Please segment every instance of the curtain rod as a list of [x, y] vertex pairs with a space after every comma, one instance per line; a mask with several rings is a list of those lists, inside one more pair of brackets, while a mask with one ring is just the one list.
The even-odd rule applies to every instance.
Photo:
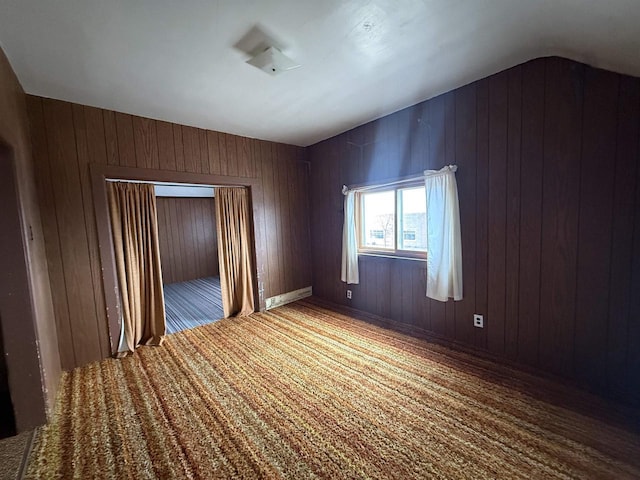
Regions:
[[391, 179], [383, 180], [380, 182], [370, 182], [363, 184], [347, 185], [343, 185], [342, 192], [344, 194], [349, 191], [364, 191], [374, 189], [383, 188], [389, 186], [397, 185], [419, 181], [423, 181], [427, 175], [428, 176], [447, 173], [448, 171], [457, 172], [457, 165], [448, 165], [439, 170], [425, 170], [422, 175], [415, 175]]
[[223, 185], [203, 184], [183, 183], [171, 182], [155, 181], [139, 180], [135, 180], [112, 178], [106, 178], [105, 181], [113, 183], [121, 182], [122, 183], [132, 183], [149, 184], [161, 186], [191, 187], [200, 188], [214, 188], [235, 187], [246, 188], [242, 185]]
[[417, 176], [413, 175], [415, 176], [404, 177], [394, 180], [384, 180], [380, 183], [376, 182], [371, 182], [363, 184], [347, 185], [343, 185], [343, 194], [347, 191], [361, 191], [395, 185], [417, 181], [424, 180], [424, 175]]

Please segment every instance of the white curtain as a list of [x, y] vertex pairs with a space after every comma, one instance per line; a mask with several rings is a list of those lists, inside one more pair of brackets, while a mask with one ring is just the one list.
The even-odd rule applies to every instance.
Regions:
[[424, 172], [425, 178], [427, 213], [427, 297], [444, 302], [451, 298], [455, 300], [462, 300], [463, 293], [462, 278], [462, 256], [458, 194], [455, 173], [458, 167], [451, 165], [438, 170], [428, 170]]
[[344, 195], [344, 217], [342, 247], [342, 257], [341, 280], [349, 284], [359, 284], [358, 258], [355, 213], [355, 192], [349, 190], [344, 186], [342, 192]]

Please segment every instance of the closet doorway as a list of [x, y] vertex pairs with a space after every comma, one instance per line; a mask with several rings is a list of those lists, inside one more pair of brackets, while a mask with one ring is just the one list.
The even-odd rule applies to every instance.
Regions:
[[[153, 194], [153, 204], [158, 213], [152, 217], [166, 225], [158, 227], [154, 242], [161, 271], [167, 269], [167, 279], [157, 280], [167, 287], [169, 298], [173, 285], [195, 280], [200, 293], [205, 289], [222, 291], [222, 301], [214, 302], [214, 307], [224, 306], [223, 315], [205, 314], [204, 320], [246, 315], [264, 308], [264, 299], [260, 295], [257, 270], [265, 255], [265, 228], [262, 207], [262, 185], [258, 178], [200, 174], [99, 164], [92, 164], [90, 168], [101, 264], [111, 352], [116, 357], [123, 351], [123, 328], [132, 329], [141, 318], [132, 316], [131, 301], [146, 301], [146, 293], [129, 291], [130, 282], [124, 295], [119, 286], [123, 275], [153, 274], [141, 263], [142, 270], [129, 270], [122, 256], [122, 238], [128, 243], [127, 255], [132, 254], [134, 245], [141, 245], [134, 239], [147, 237], [119, 237], [123, 234], [122, 223], [118, 228], [119, 247], [116, 259], [111, 221], [115, 218], [122, 222], [121, 212], [116, 218], [110, 215], [110, 208], [124, 209], [112, 194], [115, 190], [107, 185], [123, 182], [142, 184], [185, 186], [200, 188], [216, 186], [215, 211], [211, 219], [217, 240], [209, 243], [220, 247], [220, 252], [202, 251], [205, 258], [217, 255], [221, 279], [217, 290], [215, 261], [209, 262], [209, 270], [200, 268], [200, 262], [186, 260], [191, 279], [178, 278], [179, 266], [170, 256], [171, 242], [193, 242], [198, 249], [197, 234], [204, 234], [205, 225], [177, 226], [175, 222], [188, 219], [187, 206], [178, 208], [175, 199], [164, 203], [164, 199], [180, 198], [175, 195], [166, 196]], [[143, 340], [132, 334], [125, 337], [130, 340], [135, 337], [136, 344], [157, 344], [155, 339]], [[192, 327], [183, 320], [179, 324], [170, 327], [171, 331]], [[136, 215], [135, 202], [125, 207], [130, 214]], [[178, 287], [177, 296], [185, 297], [187, 289]], [[148, 235], [141, 231], [137, 233], [130, 231], [127, 235]], [[125, 222], [127, 230], [136, 223]], [[178, 303], [178, 311], [185, 305], [183, 301]], [[207, 207], [201, 205], [195, 208], [206, 211]], [[165, 313], [164, 294], [161, 313]], [[157, 325], [144, 320], [144, 325]], [[186, 263], [182, 257], [180, 268]], [[126, 295], [126, 309], [122, 302]], [[183, 230], [180, 235], [176, 235], [176, 230]], [[133, 351], [133, 347], [129, 345], [128, 351]]]
[[166, 318], [166, 333], [169, 334], [213, 322], [224, 317], [220, 279], [214, 197], [216, 188], [202, 185], [171, 185], [155, 184], [157, 208], [158, 229]]

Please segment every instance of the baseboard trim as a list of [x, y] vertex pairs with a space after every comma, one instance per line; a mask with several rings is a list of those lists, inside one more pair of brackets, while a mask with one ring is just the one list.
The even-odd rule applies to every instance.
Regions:
[[313, 287], [309, 286], [304, 288], [271, 297], [266, 299], [266, 310], [274, 308], [305, 298], [312, 296], [312, 288]]

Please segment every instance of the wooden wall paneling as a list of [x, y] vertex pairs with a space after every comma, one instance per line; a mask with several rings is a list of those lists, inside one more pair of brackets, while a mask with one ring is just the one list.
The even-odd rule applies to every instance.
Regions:
[[169, 237], [170, 233], [167, 227], [170, 223], [167, 218], [167, 213], [166, 204], [161, 197], [156, 199], [157, 208], [158, 232], [161, 264], [162, 278], [163, 284], [168, 284], [173, 277], [172, 260], [169, 249], [170, 240]]
[[[299, 165], [294, 154], [290, 171], [288, 171], [289, 181], [287, 187], [289, 191], [289, 202], [288, 206], [290, 222], [289, 223], [291, 229], [296, 232], [292, 235], [291, 248], [291, 252], [292, 258], [299, 258], [302, 253], [302, 246], [303, 240], [300, 219], [298, 214], [301, 198], [299, 191], [299, 186], [300, 182], [299, 177]], [[302, 285], [304, 272], [300, 269], [295, 269], [290, 272], [292, 285]]]
[[203, 220], [197, 199], [189, 198], [189, 208], [191, 216], [191, 225], [194, 237], [194, 247], [193, 251], [196, 261], [196, 270], [195, 274], [197, 278], [201, 278], [207, 274], [203, 273], [206, 269], [207, 263], [207, 253], [205, 249], [203, 235], [204, 237]]
[[202, 129], [197, 129], [198, 131], [199, 148], [200, 154], [200, 158], [201, 172], [205, 174], [211, 174], [210, 165], [208, 157], [208, 148], [207, 131]]
[[[273, 205], [274, 211], [274, 219], [276, 231], [281, 232], [283, 228], [282, 215], [283, 201], [282, 197], [283, 193], [281, 176], [283, 167], [279, 163], [279, 146], [274, 144], [271, 149], [273, 188], [274, 201]], [[277, 273], [279, 280], [280, 291], [287, 291], [286, 273], [283, 268], [286, 263], [287, 248], [282, 238], [278, 235], [279, 240], [277, 252], [278, 265]], [[235, 140], [233, 140], [232, 147], [235, 143]], [[237, 164], [233, 167], [237, 169]]]
[[611, 243], [614, 247], [611, 251], [611, 281], [609, 287], [609, 312], [607, 338], [607, 387], [621, 397], [629, 387], [626, 380], [631, 375], [627, 367], [627, 349], [628, 327], [631, 320], [630, 313], [630, 306], [633, 296], [631, 286], [632, 271], [628, 259], [633, 257], [634, 222], [629, 220], [638, 217], [638, 210], [634, 210], [634, 193], [640, 184], [636, 184], [636, 179], [633, 173], [639, 164], [640, 152], [639, 146], [640, 132], [640, 80], [624, 76], [620, 78], [619, 95], [617, 106], [617, 127], [614, 190], [614, 198], [612, 212], [612, 234]]
[[207, 146], [209, 166], [209, 170], [211, 174], [217, 175], [221, 175], [220, 158], [219, 148], [218, 141], [218, 133], [213, 131], [206, 131], [207, 139]]
[[[189, 199], [185, 202], [179, 202], [181, 217], [182, 228], [185, 252], [193, 253], [197, 253], [197, 249], [194, 228], [194, 218]], [[198, 274], [197, 262], [195, 256], [192, 254], [182, 256], [187, 259], [187, 270], [189, 277], [196, 278]], [[185, 154], [185, 164], [187, 158]]]
[[175, 158], [176, 170], [179, 172], [185, 172], [185, 158], [183, 138], [183, 131], [181, 126], [176, 124], [172, 124], [173, 135], [173, 139]]
[[[344, 292], [348, 287], [340, 281], [340, 270], [335, 270], [335, 260], [331, 253], [336, 249], [334, 232], [337, 228], [336, 223], [343, 222], [344, 217], [343, 204], [337, 205], [334, 189], [337, 179], [334, 171], [338, 166], [338, 159], [339, 155], [337, 145], [341, 141], [337, 139], [333, 139], [327, 143], [325, 154], [329, 168], [326, 168], [326, 187], [323, 193], [322, 202], [326, 203], [325, 218], [320, 220], [324, 226], [322, 235], [325, 248], [323, 254], [323, 259], [326, 278], [326, 287], [332, 298], [336, 298], [336, 301], [343, 304], [346, 302], [346, 294], [341, 294], [338, 286], [342, 286]], [[327, 219], [333, 216], [337, 214], [336, 221], [328, 221]]]
[[[575, 345], [574, 354], [575, 374], [578, 379], [589, 380], [600, 388], [606, 387], [607, 344], [603, 340], [607, 335], [607, 322], [601, 320], [607, 318], [609, 310], [610, 263], [613, 246], [611, 242], [614, 192], [615, 162], [612, 166], [612, 156], [616, 150], [618, 83], [618, 75], [600, 70], [588, 69], [585, 76], [580, 182], [580, 189], [576, 299], [575, 303], [576, 319], [574, 337]], [[605, 245], [610, 244], [611, 248], [603, 248], [603, 240]]]
[[455, 156], [458, 169], [456, 174], [459, 196], [460, 219], [463, 226], [461, 230], [463, 261], [463, 300], [454, 303], [455, 315], [455, 338], [468, 344], [474, 344], [475, 327], [473, 325], [473, 315], [475, 311], [475, 294], [476, 284], [475, 275], [476, 253], [475, 249], [476, 219], [475, 211], [476, 199], [476, 142], [477, 138], [476, 127], [476, 85], [472, 84], [455, 91]]
[[390, 312], [391, 302], [390, 298], [391, 286], [391, 260], [387, 258], [378, 258], [376, 261], [375, 277], [377, 294], [375, 295], [376, 301], [377, 314], [386, 318], [390, 318]]
[[423, 263], [416, 263], [415, 267], [414, 280], [416, 283], [416, 291], [414, 291], [414, 298], [418, 298], [420, 307], [418, 311], [420, 321], [418, 325], [426, 329], [432, 330], [433, 313], [432, 312], [433, 304], [432, 300], [426, 297], [426, 288], [427, 276], [426, 265]]
[[262, 173], [261, 171], [264, 194], [267, 255], [267, 260], [269, 267], [270, 283], [267, 287], [264, 295], [268, 298], [275, 295], [275, 292], [282, 291], [282, 284], [280, 280], [280, 273], [281, 269], [280, 265], [278, 252], [280, 252], [279, 240], [279, 236], [275, 206], [276, 202], [274, 184], [274, 167], [273, 162], [272, 147], [270, 143], [263, 142], [261, 146], [263, 160], [261, 165], [262, 169]]
[[116, 112], [115, 114], [116, 130], [118, 145], [119, 164], [122, 166], [133, 167], [137, 165], [132, 115]]
[[[279, 152], [279, 146], [276, 144], [272, 144], [271, 149], [272, 168], [274, 203], [274, 224], [278, 234], [278, 249], [273, 253], [277, 256], [278, 262], [277, 274], [279, 279], [279, 289], [283, 292], [287, 292], [287, 281], [285, 268], [288, 253], [287, 244], [280, 234], [285, 226], [282, 219], [283, 215], [282, 213], [284, 201], [283, 197], [282, 178], [283, 168], [280, 163]], [[235, 144], [235, 139], [229, 139], [228, 146], [233, 148]], [[233, 159], [230, 163], [235, 165], [231, 168], [237, 169], [237, 165]]]
[[[169, 198], [161, 197], [157, 200], [158, 210], [158, 228], [160, 240], [163, 281], [166, 284], [186, 281], [194, 279], [218, 275], [217, 252], [217, 241], [213, 198]], [[173, 211], [179, 212], [179, 216], [171, 216]]]
[[202, 173], [200, 157], [200, 147], [198, 133], [197, 129], [193, 127], [182, 126], [182, 132], [184, 156], [185, 168], [185, 172], [198, 173]]
[[423, 102], [410, 108], [410, 117], [411, 121], [410, 125], [411, 131], [408, 139], [409, 145], [409, 160], [407, 169], [410, 175], [415, 175], [420, 174], [426, 169], [428, 160], [429, 138], [428, 107], [430, 102]]
[[505, 296], [505, 354], [511, 358], [516, 358], [518, 354], [519, 308], [520, 228], [521, 190], [521, 143], [522, 121], [522, 66], [516, 66], [508, 71], [508, 112], [507, 127], [508, 133], [507, 144], [506, 227], [506, 237], [505, 242], [506, 250], [505, 269], [506, 273]]
[[[197, 269], [196, 257], [197, 253], [196, 240], [194, 232], [194, 221], [190, 204], [190, 199], [186, 199], [186, 202], [178, 202], [180, 214], [181, 229], [180, 229], [183, 234], [184, 248], [185, 255], [183, 255], [183, 259], [186, 259], [187, 269], [187, 276], [190, 278], [196, 278], [198, 274]], [[188, 155], [185, 150], [185, 165], [188, 165]]]
[[[344, 206], [344, 195], [341, 193], [343, 184], [340, 177], [340, 165], [344, 158], [346, 144], [342, 138], [332, 142], [332, 154], [333, 168], [330, 169], [329, 178], [330, 190], [326, 199], [330, 199], [332, 216], [335, 219], [335, 212], [343, 212]], [[341, 299], [341, 303], [345, 303], [346, 299], [346, 284], [341, 281], [341, 256], [328, 255], [330, 277], [333, 283], [333, 289], [336, 297]], [[328, 222], [328, 232], [330, 245], [334, 245], [332, 249], [341, 251], [343, 222], [340, 220]]]
[[523, 66], [522, 79], [522, 129], [521, 152], [520, 229], [519, 245], [520, 249], [518, 319], [518, 360], [528, 365], [536, 365], [538, 361], [538, 351], [541, 277], [540, 273], [541, 259], [542, 191], [542, 170], [544, 123], [544, 105], [545, 83], [544, 68], [535, 63], [530, 63]]
[[104, 127], [103, 113], [101, 109], [93, 107], [89, 107], [83, 106], [86, 129], [87, 150], [88, 156], [88, 163], [108, 164], [107, 158], [106, 137]]
[[[280, 218], [280, 228], [283, 232], [290, 224], [290, 200], [289, 179], [293, 166], [286, 153], [286, 147], [280, 143], [277, 147], [277, 165], [279, 198], [278, 207]], [[283, 257], [285, 265], [290, 265], [293, 257], [292, 250], [293, 246], [292, 237], [288, 236], [283, 238], [282, 251], [281, 253]], [[285, 291], [291, 291], [292, 287], [291, 277], [293, 273], [289, 270], [283, 268], [283, 278]]]
[[[430, 101], [430, 106], [428, 110], [429, 135], [428, 168], [434, 170], [442, 168], [445, 164], [446, 160], [445, 151], [445, 104], [443, 95]], [[445, 335], [445, 303], [429, 299], [431, 318], [431, 324], [434, 333]]]
[[340, 177], [344, 178], [345, 185], [353, 185], [358, 183], [360, 178], [359, 163], [362, 150], [360, 135], [347, 135], [345, 139], [345, 155], [343, 163], [342, 161], [343, 173]]
[[263, 176], [263, 145], [267, 141], [257, 140], [255, 145], [256, 149], [255, 153], [256, 157], [256, 177], [260, 179], [262, 186], [260, 199], [255, 198], [256, 192], [251, 192], [253, 202], [259, 201], [262, 206], [262, 217], [254, 220], [259, 223], [259, 227], [254, 233], [256, 236], [256, 270], [258, 277], [258, 286], [260, 298], [260, 302], [264, 302], [265, 306], [271, 279], [270, 261], [267, 240], [268, 242], [267, 214], [268, 206], [266, 202], [265, 187]]
[[204, 245], [200, 229], [202, 225], [202, 219], [199, 215], [197, 199], [189, 198], [189, 208], [191, 220], [191, 225], [194, 241], [193, 251], [196, 256], [195, 259], [195, 274], [198, 278], [203, 276], [203, 267], [206, 266], [206, 253], [204, 250]]
[[110, 165], [119, 165], [118, 140], [116, 122], [116, 115], [114, 111], [103, 110], [103, 121], [105, 133], [105, 140], [107, 155], [107, 163]]
[[237, 136], [230, 134], [223, 134], [225, 138], [225, 143], [227, 163], [227, 174], [231, 176], [239, 176], [238, 160], [236, 144]]
[[[206, 241], [208, 241], [209, 261], [212, 266], [215, 275], [219, 275], [219, 261], [217, 235], [217, 227], [215, 217], [215, 201], [211, 201], [209, 202], [203, 203], [203, 215], [207, 216], [206, 218], [210, 219], [210, 227], [207, 231]], [[262, 241], [260, 236], [264, 232], [258, 231], [256, 240]], [[264, 275], [264, 271], [261, 271], [262, 275]]]
[[247, 138], [238, 136], [236, 139], [236, 155], [238, 167], [238, 176], [245, 177], [250, 177], [249, 158], [249, 143]]
[[89, 242], [94, 291], [99, 332], [103, 347], [102, 352], [103, 357], [110, 354], [110, 339], [108, 329], [108, 320], [106, 314], [106, 305], [103, 285], [94, 207], [93, 202], [89, 167], [90, 163], [103, 164], [108, 164], [103, 111], [99, 108], [83, 106], [86, 129], [86, 137], [88, 158], [82, 168], [82, 175], [81, 179], [87, 227], [87, 237]]
[[[234, 160], [228, 158], [226, 138], [227, 138], [227, 134], [219, 132], [217, 132], [217, 141], [219, 150], [220, 168], [220, 175], [230, 175], [229, 171], [229, 162]], [[264, 167], [263, 172], [264, 174]]]
[[579, 200], [582, 97], [580, 72], [573, 69], [570, 62], [555, 58], [547, 59], [545, 111], [550, 120], [545, 122], [544, 140], [543, 215], [542, 240], [542, 274], [539, 363], [544, 369], [569, 377], [573, 372], [573, 361], [575, 306]]
[[[476, 146], [476, 233], [475, 300], [475, 313], [481, 314], [487, 318], [488, 310], [488, 211], [489, 185], [489, 83], [486, 78], [477, 82], [476, 93], [476, 133], [477, 137]], [[475, 328], [473, 345], [483, 349], [487, 348], [487, 328]]]
[[199, 223], [199, 235], [201, 246], [203, 259], [201, 276], [208, 276], [212, 274], [219, 275], [219, 270], [217, 258], [217, 240], [214, 207], [214, 200], [208, 199], [198, 199], [196, 207], [197, 214], [201, 220]]
[[312, 270], [312, 282], [314, 294], [327, 298], [322, 275], [320, 271], [324, 269], [324, 264], [321, 260], [325, 246], [320, 240], [322, 233], [322, 228], [320, 228], [320, 220], [323, 216], [326, 203], [320, 201], [322, 197], [322, 190], [326, 186], [326, 182], [322, 181], [323, 173], [327, 170], [322, 168], [321, 161], [324, 157], [324, 142], [321, 142], [310, 154], [310, 175], [311, 179], [309, 191], [310, 193], [310, 205], [315, 206], [309, 211], [310, 215], [309, 227], [310, 229], [310, 243], [311, 259], [314, 266]]
[[196, 252], [200, 260], [196, 263], [198, 279], [207, 276], [207, 270], [211, 272], [212, 266], [209, 264], [210, 258], [205, 244], [206, 240], [204, 228], [204, 222], [202, 204], [198, 199], [190, 199], [194, 222], [193, 226], [195, 231], [196, 245]]
[[[58, 337], [61, 365], [63, 369], [71, 369], [76, 365], [71, 323], [67, 299], [64, 273], [54, 194], [51, 175], [47, 139], [46, 127], [43, 110], [42, 99], [38, 97], [27, 96], [27, 110], [31, 129], [34, 164], [35, 180], [38, 193], [43, 232], [45, 237], [45, 245], [49, 276], [52, 287], [51, 291]], [[53, 288], [54, 284], [63, 288]]]
[[245, 138], [247, 153], [247, 176], [254, 178], [257, 176], [256, 171], [256, 161], [257, 157], [256, 150], [258, 148], [258, 144], [259, 140], [252, 138]]
[[376, 303], [375, 301], [377, 293], [375, 289], [375, 257], [361, 257], [359, 263], [360, 289], [361, 303], [364, 311], [375, 313], [376, 309]]
[[171, 123], [160, 121], [156, 121], [156, 134], [158, 145], [157, 149], [158, 151], [158, 156], [159, 168], [165, 170], [177, 170], [173, 131], [173, 127]]
[[75, 362], [83, 364], [102, 358], [99, 334], [96, 327], [97, 323], [93, 294], [92, 281], [81, 190], [71, 104], [45, 99], [43, 104], [52, 181], [59, 231], [62, 260], [70, 319], [73, 326], [71, 334], [74, 345]]
[[[328, 258], [331, 253], [331, 246], [329, 243], [327, 219], [331, 217], [331, 210], [333, 206], [330, 193], [331, 184], [329, 181], [329, 170], [334, 165], [330, 164], [328, 169], [326, 164], [331, 161], [330, 152], [330, 142], [324, 142], [321, 152], [323, 163], [318, 173], [322, 181], [322, 185], [314, 199], [313, 204], [323, 205], [319, 216], [312, 224], [315, 229], [311, 240], [318, 240], [315, 244], [319, 253], [317, 267], [313, 272], [315, 276], [319, 280], [325, 295], [330, 298], [335, 298], [332, 291], [333, 279], [331, 278], [330, 265]], [[342, 221], [343, 217], [339, 215], [339, 220]], [[342, 301], [342, 299], [336, 299], [336, 301]]]
[[429, 304], [426, 298], [426, 290], [422, 290], [422, 284], [420, 277], [420, 270], [417, 262], [405, 262], [408, 268], [403, 269], [401, 280], [401, 289], [406, 299], [402, 301], [401, 307], [402, 311], [402, 322], [413, 325], [421, 328], [430, 329], [428, 312], [426, 312], [424, 306]]
[[415, 121], [413, 112], [409, 109], [404, 109], [397, 112], [393, 115], [395, 120], [391, 134], [395, 141], [391, 144], [393, 148], [398, 148], [401, 153], [401, 164], [400, 168], [401, 176], [407, 176], [421, 172], [412, 170], [413, 163], [411, 154], [412, 142], [412, 138], [416, 129], [417, 122]]
[[406, 270], [403, 271], [403, 262], [397, 262], [391, 261], [389, 265], [390, 272], [389, 277], [390, 288], [389, 289], [389, 318], [399, 322], [403, 322], [402, 311], [402, 306], [403, 302], [412, 302], [412, 293], [410, 289], [406, 292], [402, 290], [402, 280], [403, 274], [408, 275], [410, 272]]
[[[598, 392], [640, 403], [640, 383], [632, 373], [640, 367], [638, 338], [640, 305], [634, 292], [640, 290], [635, 238], [640, 237], [634, 196], [639, 189], [635, 175], [639, 167], [640, 80], [601, 71], [567, 60], [551, 58], [535, 60], [345, 133], [310, 147], [313, 281], [315, 294], [371, 312], [400, 318], [402, 322], [418, 324], [434, 334], [573, 379]], [[351, 286], [355, 298], [349, 302], [344, 299], [345, 284], [338, 282], [342, 212], [333, 193], [343, 183], [363, 183], [456, 162], [460, 167], [457, 177], [461, 204], [465, 282], [465, 301], [446, 304], [422, 298], [418, 282], [424, 282], [424, 265], [411, 272], [406, 261], [360, 256], [361, 285]], [[471, 310], [485, 315], [485, 329], [471, 329], [466, 320]], [[593, 193], [602, 185], [603, 200]], [[380, 153], [387, 158], [387, 165], [380, 164]]]
[[[297, 194], [297, 199], [295, 203], [298, 222], [299, 241], [297, 241], [300, 258], [311, 258], [309, 220], [307, 216], [309, 211], [309, 162], [305, 160], [297, 163], [297, 172], [298, 174], [296, 182]], [[312, 286], [311, 271], [311, 263], [307, 262], [300, 268], [301, 276], [299, 279], [301, 285]], [[306, 150], [301, 149], [305, 156], [306, 159]]]
[[134, 135], [134, 139], [136, 158], [136, 165], [141, 168], [148, 168], [159, 169], [158, 141], [156, 129], [156, 122], [157, 121], [133, 115], [132, 120]]
[[409, 263], [405, 266], [400, 265], [399, 272], [399, 284], [397, 288], [400, 292], [401, 297], [398, 306], [399, 310], [398, 317], [398, 321], [416, 326], [423, 317], [420, 313], [420, 299], [415, 295], [417, 288], [414, 284], [416, 280], [416, 266]]
[[79, 172], [85, 222], [91, 274], [91, 285], [93, 292], [96, 322], [96, 329], [99, 337], [101, 358], [108, 356], [111, 350], [105, 306], [104, 296], [101, 278], [101, 267], [97, 236], [95, 227], [95, 219], [91, 188], [89, 166], [90, 161], [88, 131], [84, 107], [75, 103], [72, 107], [73, 120], [75, 132], [78, 167]]
[[508, 72], [503, 72], [489, 78], [489, 170], [488, 235], [489, 260], [488, 265], [488, 314], [485, 324], [487, 331], [487, 346], [490, 351], [497, 354], [503, 353], [505, 348], [505, 289], [507, 280], [506, 275], [506, 205], [508, 117]]
[[[211, 171], [229, 172], [229, 163], [245, 177], [232, 177], [233, 183], [251, 185], [255, 220], [257, 270], [259, 279], [259, 298], [263, 306], [265, 289], [274, 295], [308, 285], [311, 274], [305, 263], [309, 257], [308, 203], [295, 200], [300, 194], [306, 199], [309, 191], [301, 182], [308, 181], [308, 173], [297, 163], [306, 157], [303, 149], [226, 135], [89, 107], [33, 98], [30, 102], [32, 122], [39, 122], [39, 141], [34, 133], [34, 150], [40, 149], [36, 159], [39, 196], [44, 217], [45, 242], [64, 366], [69, 369], [106, 356], [109, 351], [104, 319], [107, 315], [110, 322], [118, 316], [103, 312], [102, 302], [113, 305], [114, 294], [105, 292], [101, 282], [115, 280], [108, 275], [99, 279], [95, 250], [98, 230], [94, 217], [93, 202], [103, 211], [105, 204], [99, 194], [91, 200], [86, 195], [104, 187], [87, 170], [90, 164], [104, 164], [119, 168], [136, 167], [129, 172], [137, 179], [140, 175], [136, 169], [153, 171], [166, 180], [183, 177], [188, 169], [195, 175], [209, 175]], [[202, 254], [212, 256], [204, 244], [194, 243], [201, 235], [205, 224], [194, 224], [189, 231], [172, 232], [173, 239], [183, 246], [189, 242]], [[179, 256], [169, 267], [165, 266], [165, 273], [173, 273], [185, 268], [199, 273], [201, 265]], [[261, 180], [244, 181], [268, 170], [273, 196], [270, 206], [265, 204]], [[270, 212], [276, 217], [275, 244], [266, 244], [267, 229], [264, 216]], [[173, 220], [193, 214], [172, 207], [164, 212], [164, 217]], [[273, 182], [274, 153], [278, 151], [278, 166], [287, 165], [284, 175], [277, 174], [277, 183]], [[271, 170], [262, 168], [263, 149], [271, 156]], [[267, 261], [268, 256], [276, 265], [273, 283]], [[285, 244], [291, 247], [284, 257], [280, 246]], [[278, 203], [281, 195], [287, 198], [285, 204]], [[109, 238], [100, 226], [101, 238]], [[175, 177], [165, 175], [167, 171], [175, 171]], [[199, 177], [187, 177], [197, 184]], [[224, 139], [223, 144], [217, 141], [221, 135]], [[188, 158], [185, 166], [185, 148]]]
[[[170, 255], [170, 262], [164, 262], [161, 264], [169, 263], [169, 274], [163, 278], [164, 283], [174, 283], [174, 279], [179, 278], [179, 274], [182, 270], [181, 257], [180, 251]], [[169, 226], [172, 225], [175, 213], [174, 205], [167, 202], [159, 201], [162, 199], [157, 199], [159, 200], [158, 204], [163, 206], [165, 225]], [[176, 245], [180, 234], [180, 232], [167, 227], [165, 229], [167, 241], [167, 251], [171, 249], [170, 245]], [[159, 241], [162, 242], [162, 237]]]
[[165, 232], [166, 218], [164, 207], [162, 208], [163, 204], [160, 198], [156, 198], [158, 231], [159, 245], [161, 264], [162, 280], [163, 284], [168, 283], [166, 278], [170, 278], [171, 273], [168, 251], [168, 241], [166, 240], [167, 232]]
[[[182, 278], [187, 275], [188, 267], [187, 259], [183, 257], [183, 253], [185, 250], [186, 246], [184, 242], [184, 232], [180, 229], [175, 229], [171, 229], [173, 244], [178, 248], [174, 250], [175, 262], [175, 272], [180, 272], [180, 276], [173, 277], [175, 278], [173, 279]], [[178, 225], [182, 216], [179, 206], [175, 201], [169, 204], [169, 215], [171, 219], [171, 225]]]

